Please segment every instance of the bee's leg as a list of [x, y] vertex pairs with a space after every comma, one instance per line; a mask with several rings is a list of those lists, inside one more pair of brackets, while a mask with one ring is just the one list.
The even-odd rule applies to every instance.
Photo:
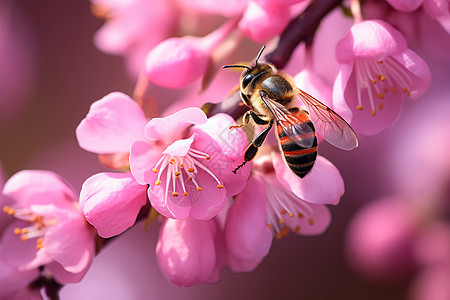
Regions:
[[247, 111], [243, 116], [243, 124], [233, 125], [229, 127], [229, 129], [240, 128], [244, 127], [248, 124], [250, 117], [252, 113], [252, 111]]
[[245, 165], [247, 162], [252, 160], [256, 155], [258, 151], [258, 149], [262, 144], [267, 136], [268, 132], [269, 132], [273, 125], [273, 121], [269, 123], [269, 126], [264, 129], [253, 141], [247, 148], [244, 155], [244, 162], [236, 168], [236, 169], [232, 172], [236, 174], [237, 170]]
[[229, 129], [245, 127], [248, 123], [250, 119], [250, 117], [254, 120], [256, 124], [261, 125], [265, 125], [269, 124], [269, 122], [262, 119], [255, 113], [252, 111], [250, 110], [246, 112], [243, 117], [243, 124], [237, 125], [233, 125], [229, 127]]

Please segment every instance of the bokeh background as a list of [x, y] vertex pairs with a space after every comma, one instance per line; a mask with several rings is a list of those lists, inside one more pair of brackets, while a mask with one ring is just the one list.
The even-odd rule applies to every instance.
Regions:
[[[449, 116], [450, 89], [449, 85], [450, 65], [447, 61], [425, 56], [433, 75], [431, 88], [416, 102], [406, 101], [402, 118], [388, 131], [373, 137], [360, 137], [360, 148], [350, 152], [341, 151], [325, 144], [321, 145], [320, 152], [337, 166], [345, 180], [346, 192], [339, 205], [331, 208], [333, 218], [331, 226], [322, 236], [304, 237], [291, 234], [273, 244], [270, 254], [254, 272], [239, 275], [224, 269], [222, 279], [218, 284], [204, 284], [188, 288], [179, 288], [172, 285], [164, 278], [157, 264], [154, 251], [159, 227], [153, 225], [147, 233], [140, 223], [108, 245], [95, 259], [92, 266], [81, 283], [64, 287], [61, 292], [61, 299], [397, 299], [406, 299], [413, 274], [399, 280], [385, 282], [373, 281], [352, 270], [347, 261], [344, 245], [348, 224], [358, 210], [373, 199], [396, 192], [392, 177], [396, 164], [394, 151], [405, 135], [414, 136], [417, 124], [426, 128], [435, 115], [442, 113]], [[2, 37], [0, 54], [9, 58], [7, 65], [0, 65], [0, 90], [1, 111], [0, 130], [0, 160], [7, 178], [21, 169], [47, 169], [57, 172], [69, 181], [79, 193], [82, 183], [87, 177], [104, 169], [98, 161], [97, 156], [79, 148], [75, 136], [75, 128], [86, 114], [91, 103], [112, 91], [121, 91], [131, 96], [135, 82], [130, 78], [121, 58], [102, 53], [93, 45], [93, 36], [104, 22], [91, 14], [89, 1], [48, 1], [3, 0], [0, 7]]]

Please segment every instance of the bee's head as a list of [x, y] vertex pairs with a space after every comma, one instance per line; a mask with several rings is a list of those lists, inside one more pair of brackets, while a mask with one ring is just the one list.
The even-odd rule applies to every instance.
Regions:
[[255, 62], [254, 66], [242, 65], [227, 65], [222, 67], [225, 68], [241, 68], [245, 69], [241, 75], [241, 90], [245, 90], [246, 87], [254, 80], [262, 75], [268, 71], [272, 71], [273, 67], [270, 65], [266, 63], [258, 63], [258, 61], [262, 53], [265, 48], [265, 44], [260, 50], [255, 60]]

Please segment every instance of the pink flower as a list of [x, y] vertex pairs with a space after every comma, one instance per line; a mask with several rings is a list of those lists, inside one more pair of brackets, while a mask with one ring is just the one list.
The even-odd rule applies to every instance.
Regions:
[[157, 85], [167, 88], [183, 88], [189, 86], [203, 76], [212, 62], [212, 55], [214, 50], [229, 34], [234, 29], [236, 24], [236, 20], [232, 20], [203, 38], [190, 36], [185, 36], [181, 38], [176, 37], [172, 37], [160, 43], [150, 51], [146, 59], [145, 71], [148, 79]]
[[200, 283], [218, 281], [220, 269], [225, 265], [225, 248], [222, 230], [216, 218], [204, 221], [200, 221], [189, 217], [183, 220], [173, 219], [166, 219], [160, 230], [159, 239], [156, 248], [157, 257], [160, 267], [163, 272], [172, 283], [179, 286], [191, 286]]
[[126, 57], [128, 68], [132, 74], [138, 74], [143, 65], [144, 59], [149, 50], [161, 41], [170, 36], [175, 26], [178, 19], [178, 12], [172, 4], [168, 1], [158, 1], [134, 0], [130, 1], [96, 0], [91, 0], [94, 14], [98, 16], [107, 19], [105, 23], [98, 31], [95, 36], [94, 41], [97, 47], [101, 50], [107, 53], [117, 55], [122, 55]]
[[340, 64], [340, 69], [335, 82], [333, 92], [333, 101], [335, 110], [345, 119], [349, 121], [355, 130], [366, 135], [376, 134], [387, 128], [395, 121], [401, 110], [404, 94], [413, 99], [417, 99], [428, 87], [430, 83], [430, 72], [425, 62], [414, 52], [407, 48], [406, 41], [400, 33], [385, 22], [377, 20], [356, 23], [337, 45], [336, 57]]
[[238, 175], [231, 173], [240, 162], [242, 154], [247, 145], [247, 138], [242, 130], [229, 130], [230, 125], [235, 124], [232, 118], [224, 114], [219, 114], [207, 119], [205, 114], [199, 108], [187, 108], [164, 118], [154, 118], [145, 127], [146, 140], [133, 142], [130, 155], [130, 163], [131, 171], [137, 182], [143, 185], [149, 185], [148, 196], [152, 205], [158, 212], [167, 217], [184, 219], [189, 216], [199, 220], [212, 218], [223, 208], [227, 196], [231, 196], [240, 192], [245, 186], [249, 171], [247, 167]]
[[289, 22], [290, 18], [290, 11], [288, 6], [284, 6], [274, 2], [250, 1], [239, 23], [239, 28], [246, 36], [259, 43], [264, 43], [282, 32]]
[[11, 198], [15, 201], [9, 206], [4, 206], [3, 211], [17, 219], [6, 230], [2, 238], [3, 256], [8, 262], [22, 270], [31, 270], [44, 265], [60, 283], [79, 282], [88, 269], [94, 254], [94, 232], [86, 222], [78, 208], [73, 189], [57, 175], [48, 171], [21, 171], [9, 179], [6, 183], [2, 193]]
[[[271, 151], [265, 154], [260, 152], [253, 163], [253, 170], [247, 186], [237, 197], [229, 211], [225, 228], [225, 235], [228, 252], [228, 264], [233, 271], [239, 272], [250, 271], [254, 269], [268, 253], [272, 240], [272, 233], [278, 240], [290, 231], [303, 235], [317, 235], [323, 233], [331, 221], [331, 217], [328, 209], [324, 204], [337, 204], [344, 191], [343, 181], [337, 169], [323, 157], [319, 156], [313, 168], [307, 176], [303, 178], [298, 177], [285, 165], [279, 153]], [[261, 149], [263, 153], [266, 149]]]

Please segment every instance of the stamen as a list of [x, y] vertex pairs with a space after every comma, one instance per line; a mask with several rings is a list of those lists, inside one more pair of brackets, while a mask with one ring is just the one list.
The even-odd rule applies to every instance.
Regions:
[[[209, 168], [199, 161], [199, 159], [211, 159], [210, 155], [195, 149], [191, 148], [185, 156], [173, 156], [165, 153], [158, 161], [153, 171], [158, 174], [155, 182], [155, 186], [160, 186], [161, 182], [161, 177], [165, 171], [167, 173], [166, 176], [165, 202], [168, 198], [169, 186], [173, 187], [171, 193], [174, 198], [180, 195], [187, 196], [188, 194], [186, 190], [186, 182], [183, 173], [188, 175], [186, 180], [191, 181], [195, 186], [196, 191], [202, 191], [202, 187], [198, 183], [195, 178], [199, 171], [203, 171], [214, 179], [217, 183], [217, 188], [223, 190], [224, 186], [218, 178]], [[181, 184], [182, 192], [177, 192], [177, 182]]]
[[[267, 218], [266, 220], [269, 227], [277, 239], [287, 235], [290, 229], [291, 230], [298, 233], [301, 227], [299, 223], [306, 222], [310, 225], [314, 224], [313, 215], [314, 217], [314, 210], [310, 205], [298, 197], [290, 191], [287, 190], [283, 187], [266, 184], [267, 200]], [[289, 215], [288, 219], [284, 218], [284, 216]], [[299, 218], [294, 218], [295, 215]]]
[[220, 189], [223, 188], [220, 181], [219, 180], [215, 175], [215, 174], [202, 164], [199, 162], [195, 160], [194, 161], [195, 165], [196, 165], [208, 173], [218, 184], [218, 186], [216, 186]]
[[359, 59], [355, 61], [355, 75], [357, 90], [357, 103], [356, 108], [363, 111], [362, 94], [365, 90], [370, 106], [370, 111], [373, 116], [376, 116], [377, 108], [381, 110], [380, 105], [382, 108], [384, 104], [376, 103], [377, 99], [385, 99], [385, 95], [389, 90], [393, 93], [396, 93], [398, 86], [409, 97], [411, 93], [411, 87], [414, 83], [412, 78], [407, 74], [403, 66], [402, 66], [396, 61], [390, 57], [383, 61], [378, 61], [375, 63], [369, 59]]

